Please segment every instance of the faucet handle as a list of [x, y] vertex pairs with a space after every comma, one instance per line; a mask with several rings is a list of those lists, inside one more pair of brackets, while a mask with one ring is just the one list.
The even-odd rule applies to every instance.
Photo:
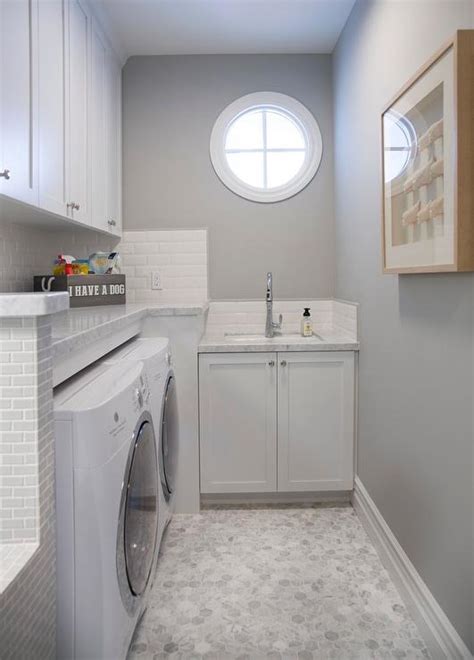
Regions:
[[282, 323], [283, 319], [283, 315], [281, 314], [280, 313], [278, 323], [272, 321], [272, 325], [275, 330], [281, 330]]

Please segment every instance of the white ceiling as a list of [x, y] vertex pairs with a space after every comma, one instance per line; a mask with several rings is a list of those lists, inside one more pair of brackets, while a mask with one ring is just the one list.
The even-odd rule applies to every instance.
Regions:
[[137, 55], [187, 54], [286, 53], [331, 53], [354, 4], [355, 0], [91, 0], [93, 4], [118, 38], [126, 56]]

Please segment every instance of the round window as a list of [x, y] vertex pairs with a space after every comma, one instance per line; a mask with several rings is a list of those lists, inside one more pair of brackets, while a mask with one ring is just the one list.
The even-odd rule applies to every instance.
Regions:
[[404, 173], [409, 164], [413, 159], [416, 154], [417, 143], [416, 132], [411, 122], [405, 117], [398, 114], [393, 111], [389, 111], [384, 116], [384, 167], [385, 183], [389, 183], [394, 181]]
[[230, 104], [217, 119], [212, 132], [210, 146], [211, 161], [218, 176], [227, 187], [240, 196], [259, 202], [274, 202], [289, 198], [304, 188], [316, 174], [322, 155], [322, 142], [320, 129], [313, 115], [297, 100], [283, 94], [268, 92], [246, 95]]

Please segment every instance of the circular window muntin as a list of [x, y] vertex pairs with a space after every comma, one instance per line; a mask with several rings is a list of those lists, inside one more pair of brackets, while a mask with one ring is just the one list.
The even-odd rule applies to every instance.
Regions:
[[[248, 200], [266, 203], [281, 201], [292, 197], [308, 185], [315, 175], [321, 162], [323, 149], [321, 132], [317, 121], [308, 109], [301, 103], [292, 97], [277, 92], [257, 92], [241, 97], [226, 107], [221, 113], [216, 121], [211, 134], [210, 147], [210, 155], [212, 164], [216, 173], [221, 180], [231, 191]], [[293, 121], [302, 133], [306, 143], [305, 158], [298, 172], [288, 181], [282, 185], [270, 188], [262, 188], [253, 186], [243, 181], [235, 175], [227, 160], [226, 140], [229, 129], [244, 114], [259, 110], [275, 111]], [[299, 149], [288, 149], [295, 153]], [[267, 148], [267, 153], [273, 150]]]

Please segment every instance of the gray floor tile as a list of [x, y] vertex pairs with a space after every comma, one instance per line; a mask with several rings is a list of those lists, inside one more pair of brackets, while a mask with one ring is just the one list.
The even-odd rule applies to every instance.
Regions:
[[256, 509], [207, 510], [199, 515], [175, 515], [165, 538], [149, 606], [136, 633], [129, 655], [129, 660], [185, 659], [248, 660], [273, 659], [284, 660], [392, 658], [430, 658], [426, 647], [352, 508], [348, 507]]

